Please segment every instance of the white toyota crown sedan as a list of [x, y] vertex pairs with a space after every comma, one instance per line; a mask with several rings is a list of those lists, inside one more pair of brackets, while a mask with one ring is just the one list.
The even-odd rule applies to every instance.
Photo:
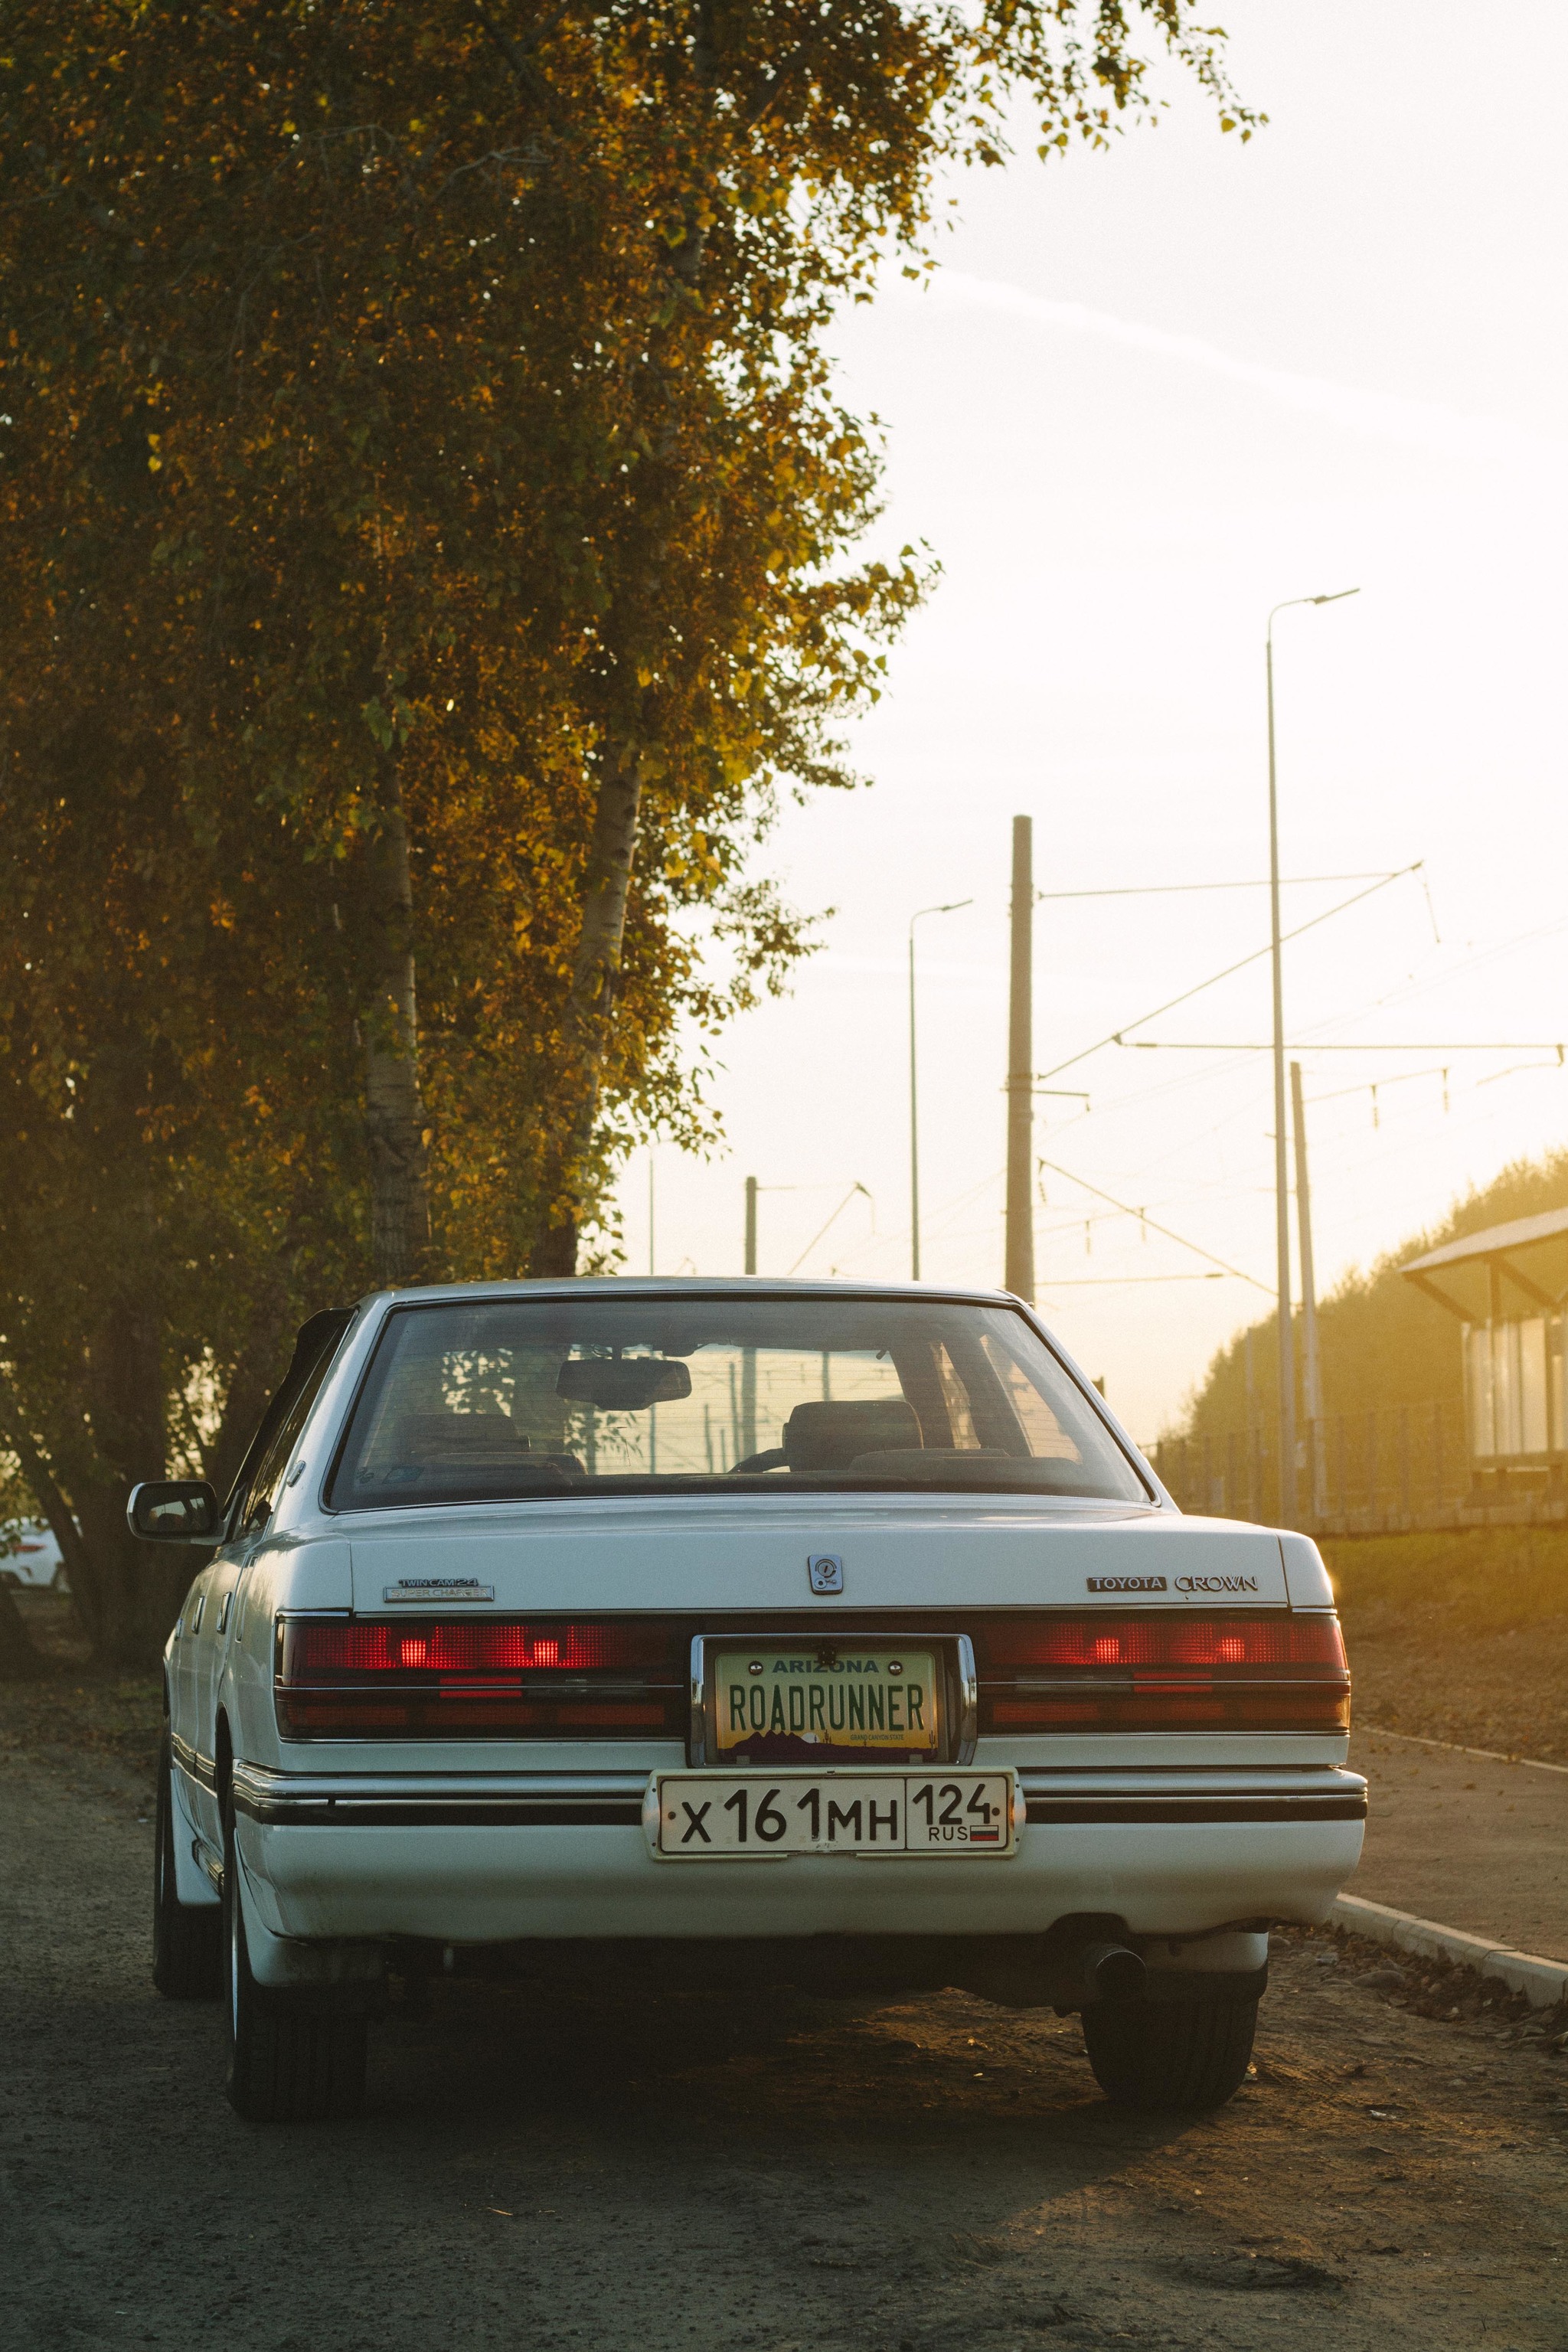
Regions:
[[1004, 1294], [750, 1280], [580, 1279], [399, 1290], [311, 1318], [226, 1503], [196, 1481], [141, 1486], [129, 1507], [137, 1534], [208, 1551], [168, 1643], [156, 1860], [154, 1981], [171, 1998], [224, 1997], [232, 2103], [247, 2116], [285, 2120], [350, 2112], [363, 2094], [367, 2027], [392, 1972], [617, 1969], [627, 1985], [784, 1983], [842, 1992], [962, 1987], [996, 2001], [1080, 2012], [1089, 2063], [1110, 2098], [1146, 2106], [1213, 2107], [1247, 2073], [1272, 1922], [1321, 1922], [1360, 1855], [1366, 1783], [1345, 1769], [1350, 1682], [1330, 1584], [1315, 1546], [1300, 1535], [1182, 1516], [1098, 1396], [1026, 1307]]

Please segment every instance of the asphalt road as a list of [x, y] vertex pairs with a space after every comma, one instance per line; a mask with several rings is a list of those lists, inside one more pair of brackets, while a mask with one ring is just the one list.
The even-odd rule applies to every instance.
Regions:
[[809, 2000], [533, 1999], [521, 1988], [455, 1984], [426, 2020], [395, 2015], [375, 2030], [370, 2111], [354, 2124], [286, 2131], [241, 2124], [223, 2104], [216, 2011], [160, 2002], [146, 1977], [147, 1808], [135, 1781], [90, 1759], [11, 1753], [0, 1760], [0, 1984], [6, 2062], [0, 2095], [0, 2335], [15, 2352], [154, 2346], [176, 2352], [521, 2352], [576, 2344], [671, 2352], [994, 2352], [1045, 2346], [1318, 2347], [1552, 2347], [1568, 2344], [1568, 2059], [1493, 2021], [1440, 2023], [1402, 2008], [1326, 1937], [1290, 1938], [1278, 1958], [1255, 2082], [1215, 2118], [1128, 2118], [1104, 2105], [1087, 2069], [1076, 2024], [948, 1995], [882, 2006]]

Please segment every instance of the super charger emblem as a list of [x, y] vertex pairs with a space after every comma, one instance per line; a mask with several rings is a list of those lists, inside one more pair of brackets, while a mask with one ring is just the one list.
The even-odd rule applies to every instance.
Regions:
[[1086, 1578], [1086, 1590], [1091, 1593], [1110, 1593], [1164, 1592], [1167, 1589], [1167, 1580], [1163, 1576], [1115, 1576]]

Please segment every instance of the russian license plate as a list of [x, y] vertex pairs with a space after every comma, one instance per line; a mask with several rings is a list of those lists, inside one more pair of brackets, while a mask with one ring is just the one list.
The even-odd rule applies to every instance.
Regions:
[[941, 1754], [941, 1684], [937, 1655], [929, 1648], [846, 1638], [840, 1643], [772, 1641], [710, 1646], [707, 1664], [717, 1759], [772, 1766], [813, 1766], [829, 1751], [845, 1751], [883, 1763], [931, 1762]]
[[1013, 1773], [952, 1769], [899, 1773], [845, 1769], [814, 1773], [743, 1773], [690, 1770], [654, 1775], [645, 1816], [654, 1853], [661, 1859], [710, 1859], [819, 1853], [1005, 1856], [1015, 1853], [1015, 1780]]

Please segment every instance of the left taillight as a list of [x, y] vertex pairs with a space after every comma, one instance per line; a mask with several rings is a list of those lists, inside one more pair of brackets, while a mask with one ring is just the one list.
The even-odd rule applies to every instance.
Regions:
[[580, 1738], [682, 1736], [686, 1705], [682, 1647], [674, 1629], [659, 1621], [582, 1619], [358, 1621], [284, 1618], [278, 1625], [275, 1689], [279, 1729], [285, 1738], [414, 1737]]

